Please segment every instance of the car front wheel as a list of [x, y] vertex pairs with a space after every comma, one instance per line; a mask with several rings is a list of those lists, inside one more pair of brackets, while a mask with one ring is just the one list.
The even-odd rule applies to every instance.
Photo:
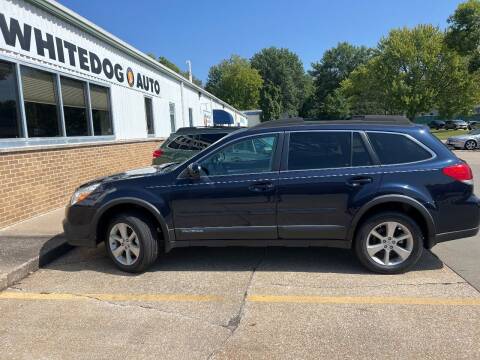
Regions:
[[371, 271], [384, 274], [396, 274], [405, 272], [412, 268], [421, 256], [423, 249], [423, 235], [417, 224], [409, 217], [401, 213], [388, 212], [375, 215], [366, 220], [361, 226], [357, 234], [355, 241], [355, 252], [361, 263]]
[[123, 271], [136, 273], [144, 271], [155, 262], [158, 256], [159, 248], [158, 235], [155, 226], [149, 220], [144, 218], [139, 214], [122, 213], [115, 216], [111, 221], [107, 231], [105, 242], [107, 253], [117, 267]]

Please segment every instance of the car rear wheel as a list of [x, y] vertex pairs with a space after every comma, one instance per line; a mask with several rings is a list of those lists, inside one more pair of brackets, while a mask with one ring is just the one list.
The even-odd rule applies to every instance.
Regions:
[[144, 219], [141, 215], [125, 213], [115, 216], [111, 221], [107, 231], [105, 243], [108, 254], [118, 268], [127, 272], [143, 272], [157, 260], [159, 249], [158, 235], [155, 227], [148, 219]]
[[389, 274], [396, 274], [408, 271], [417, 262], [421, 255], [423, 250], [423, 235], [417, 224], [409, 217], [401, 213], [388, 212], [375, 215], [365, 221], [361, 226], [357, 234], [355, 241], [355, 253], [362, 264], [370, 270], [378, 273]]
[[469, 141], [466, 141], [464, 146], [466, 150], [474, 150], [477, 146], [477, 145], [476, 141], [472, 140], [467, 140]]

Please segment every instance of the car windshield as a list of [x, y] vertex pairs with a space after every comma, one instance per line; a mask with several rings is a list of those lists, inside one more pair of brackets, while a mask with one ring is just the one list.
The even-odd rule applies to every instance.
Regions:
[[473, 130], [468, 133], [468, 134], [473, 135], [479, 135], [480, 133], [480, 129], [475, 129], [477, 130]]

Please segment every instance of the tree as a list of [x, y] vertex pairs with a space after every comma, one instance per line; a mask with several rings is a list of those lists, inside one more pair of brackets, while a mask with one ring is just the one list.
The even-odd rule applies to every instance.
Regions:
[[274, 119], [278, 119], [281, 115], [282, 108], [281, 103], [281, 89], [276, 85], [268, 81], [268, 83], [262, 87], [260, 95], [260, 107], [262, 110], [262, 121], [268, 121]]
[[261, 77], [257, 70], [252, 68], [248, 60], [235, 55], [230, 58], [221, 62], [221, 63], [210, 68], [209, 74], [206, 86], [206, 90], [234, 106], [241, 109], [249, 109], [258, 107], [261, 86], [263, 82]]
[[450, 48], [456, 50], [460, 54], [469, 58], [469, 70], [472, 72], [480, 69], [480, 1], [476, 0], [469, 0], [459, 5], [454, 14], [449, 17], [447, 21], [450, 25], [447, 31], [445, 41]]
[[312, 69], [310, 73], [314, 80], [316, 114], [320, 116], [338, 115], [338, 111], [332, 108], [332, 101], [336, 100], [340, 100], [340, 92], [334, 93], [340, 86], [341, 82], [347, 78], [352, 71], [369, 60], [373, 54], [373, 50], [364, 46], [354, 46], [346, 42], [342, 42], [335, 47], [328, 50], [324, 53], [321, 60], [312, 64]]
[[401, 113], [413, 120], [418, 113], [428, 112], [436, 108], [450, 116], [461, 113], [474, 106], [478, 102], [477, 75], [468, 73], [468, 62], [458, 54], [445, 46], [444, 35], [439, 29], [430, 25], [421, 25], [411, 29], [407, 28], [392, 30], [387, 37], [382, 39], [378, 46], [378, 54], [352, 72], [348, 79], [342, 82], [342, 92], [348, 96], [352, 108], [368, 110], [374, 109], [388, 114]]
[[[258, 70], [264, 82], [264, 86], [262, 89], [263, 98], [270, 104], [273, 99], [277, 99], [277, 90], [281, 91], [279, 100], [280, 108], [280, 115], [291, 116], [297, 116], [304, 101], [305, 79], [305, 74], [303, 65], [298, 56], [287, 49], [271, 47], [263, 49], [252, 57], [251, 62], [252, 67]], [[279, 117], [269, 117], [269, 114], [276, 114], [269, 109], [262, 108], [265, 120], [271, 120]], [[272, 90], [274, 93], [267, 93]]]

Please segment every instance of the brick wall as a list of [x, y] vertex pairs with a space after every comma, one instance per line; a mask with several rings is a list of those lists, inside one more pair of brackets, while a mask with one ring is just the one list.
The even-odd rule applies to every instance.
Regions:
[[151, 162], [152, 151], [159, 145], [160, 141], [137, 142], [71, 146], [52, 149], [23, 150], [14, 152], [0, 153], [0, 228], [7, 226], [54, 209], [66, 205], [72, 193], [77, 186], [84, 182], [94, 178], [140, 167], [148, 166]]

